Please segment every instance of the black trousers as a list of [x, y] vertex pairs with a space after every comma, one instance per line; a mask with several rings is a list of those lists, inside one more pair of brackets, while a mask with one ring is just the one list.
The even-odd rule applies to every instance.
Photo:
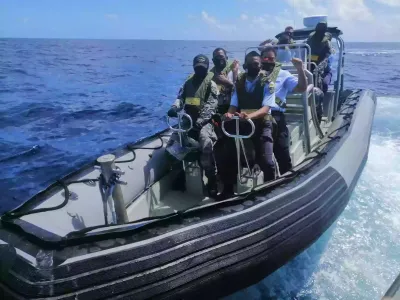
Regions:
[[274, 141], [273, 152], [279, 166], [280, 174], [284, 174], [292, 168], [292, 164], [290, 154], [290, 145], [289, 132], [285, 118], [285, 116], [283, 112], [276, 111], [272, 111], [272, 115], [277, 123], [274, 124], [273, 133]]
[[[254, 135], [249, 139], [252, 143], [254, 147], [254, 155], [246, 150], [246, 154], [249, 160], [250, 167], [256, 163], [259, 165], [264, 174], [264, 181], [275, 180], [275, 165], [273, 159], [273, 149], [272, 126], [272, 121], [258, 120], [254, 121], [256, 128]], [[214, 153], [218, 172], [221, 182], [225, 185], [231, 185], [237, 183], [237, 152], [234, 138], [229, 138], [225, 136], [225, 137], [219, 140], [214, 147]], [[245, 135], [249, 134], [251, 131], [249, 124], [244, 121], [240, 128], [240, 134]], [[225, 129], [230, 133], [235, 133], [235, 121], [226, 122]], [[244, 162], [244, 158], [241, 158], [241, 162]]]

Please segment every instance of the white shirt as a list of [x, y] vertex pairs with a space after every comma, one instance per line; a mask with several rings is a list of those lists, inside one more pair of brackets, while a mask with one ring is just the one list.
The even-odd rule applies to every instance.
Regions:
[[[230, 81], [233, 82], [233, 71], [230, 71], [227, 76]], [[241, 72], [240, 69], [239, 71], [238, 69], [238, 76]]]
[[[295, 88], [298, 84], [298, 79], [288, 71], [286, 70], [280, 70], [280, 71], [276, 80], [275, 85], [275, 92], [276, 98], [278, 98], [284, 102], [285, 104], [286, 102], [286, 98], [288, 94], [292, 93]], [[271, 110], [276, 110], [284, 112], [286, 110], [282, 108], [281, 108], [277, 105], [271, 108], [273, 109]]]

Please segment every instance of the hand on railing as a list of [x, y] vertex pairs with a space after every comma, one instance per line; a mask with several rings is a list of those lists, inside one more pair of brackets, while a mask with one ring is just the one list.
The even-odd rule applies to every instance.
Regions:
[[[222, 127], [221, 128], [224, 134], [229, 137], [234, 138], [246, 139], [251, 137], [254, 134], [255, 130], [255, 126], [252, 120], [239, 117], [240, 116], [235, 116], [232, 114], [227, 115], [227, 113], [225, 119], [222, 123]], [[240, 135], [239, 126], [240, 120], [246, 120], [251, 126], [251, 133], [248, 135]], [[234, 120], [235, 120], [236, 124], [236, 134], [232, 134], [228, 133], [225, 129], [225, 123]]]
[[[170, 129], [175, 132], [187, 132], [193, 128], [193, 122], [191, 116], [185, 113], [181, 112], [179, 112], [178, 114], [177, 112], [178, 124], [178, 128], [174, 127], [170, 124], [170, 121], [171, 117], [169, 116], [167, 116], [167, 123]], [[189, 128], [185, 129], [182, 128], [182, 118], [185, 117], [189, 120], [190, 124]]]

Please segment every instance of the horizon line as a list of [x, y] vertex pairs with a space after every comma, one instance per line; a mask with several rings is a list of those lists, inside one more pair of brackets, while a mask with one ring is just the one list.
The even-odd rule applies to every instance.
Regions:
[[[153, 38], [155, 39], [137, 38], [87, 38], [55, 37], [0, 37], [0, 41], [2, 39], [39, 39], [48, 40], [52, 39], [65, 40], [105, 40], [126, 41], [130, 41], [128, 40], [135, 41], [179, 41], [212, 42], [255, 42], [255, 40], [222, 40], [212, 39], [208, 40], [188, 39], [159, 39]], [[363, 41], [345, 41], [345, 43], [400, 43], [400, 41]]]

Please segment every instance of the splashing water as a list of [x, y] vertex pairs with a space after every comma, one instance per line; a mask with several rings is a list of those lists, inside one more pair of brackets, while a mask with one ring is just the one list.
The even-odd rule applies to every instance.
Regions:
[[380, 299], [400, 271], [400, 247], [398, 243], [400, 239], [400, 123], [397, 117], [397, 113], [400, 109], [400, 98], [380, 97], [378, 103], [371, 140], [368, 161], [347, 207], [341, 216], [319, 240], [297, 257], [262, 281], [255, 285], [225, 298], [230, 300], [237, 299], [356, 299], [362, 300], [369, 299]]

